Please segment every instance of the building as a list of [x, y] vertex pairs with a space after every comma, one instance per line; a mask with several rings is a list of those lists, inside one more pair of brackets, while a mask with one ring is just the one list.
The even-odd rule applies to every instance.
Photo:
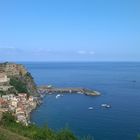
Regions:
[[0, 85], [4, 85], [8, 84], [10, 80], [4, 72], [0, 72]]
[[8, 104], [7, 101], [6, 101], [2, 98], [0, 98], [0, 108], [8, 108]]
[[17, 100], [12, 100], [11, 103], [12, 106], [16, 108], [17, 108], [18, 102]]
[[24, 109], [20, 107], [19, 107], [17, 108], [16, 109], [16, 115], [19, 114], [25, 114]]
[[9, 96], [10, 95], [2, 95], [2, 99], [5, 101], [8, 101], [10, 99]]
[[5, 101], [1, 98], [0, 99], [0, 108], [2, 108]]
[[28, 98], [29, 102], [33, 102], [34, 101], [34, 97], [33, 96], [29, 96], [29, 100]]

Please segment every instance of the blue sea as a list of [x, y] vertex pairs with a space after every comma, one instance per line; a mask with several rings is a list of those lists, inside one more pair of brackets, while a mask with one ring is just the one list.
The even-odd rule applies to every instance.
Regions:
[[[78, 94], [68, 94], [61, 97], [57, 99], [54, 97], [57, 95], [47, 95], [43, 100], [43, 104], [33, 111], [31, 117], [32, 122], [33, 122], [40, 126], [43, 126], [47, 124], [51, 129], [58, 130], [65, 127], [69, 127], [77, 136], [84, 136], [89, 135], [93, 136], [95, 140], [136, 140], [137, 136], [140, 132], [140, 63], [136, 62], [91, 62], [87, 63], [83, 62], [66, 62], [43, 62], [41, 63], [23, 63], [32, 74], [35, 80], [38, 85], [51, 85], [59, 87], [83, 87], [95, 90], [101, 92], [101, 96], [92, 97]], [[104, 103], [111, 104], [111, 108], [107, 109], [100, 107]], [[93, 110], [87, 109], [92, 105]]]

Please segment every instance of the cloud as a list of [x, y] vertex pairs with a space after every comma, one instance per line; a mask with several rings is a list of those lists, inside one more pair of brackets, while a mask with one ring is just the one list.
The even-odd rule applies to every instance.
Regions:
[[87, 52], [83, 50], [80, 50], [76, 53], [83, 55], [87, 53]]
[[81, 50], [77, 51], [78, 54], [83, 55], [94, 55], [96, 53], [94, 51], [90, 51]]
[[15, 50], [16, 48], [12, 46], [0, 46], [0, 50], [9, 50], [7, 49], [11, 50]]
[[0, 46], [0, 53], [7, 54], [17, 53], [21, 52], [21, 49], [17, 48], [13, 46]]
[[0, 60], [17, 61], [36, 61], [41, 60], [39, 61], [54, 60], [78, 60], [82, 59], [81, 60], [90, 58], [91, 59], [93, 55], [94, 57], [95, 52], [92, 50], [80, 49], [82, 50], [68, 50], [66, 49], [62, 50], [51, 48], [50, 50], [50, 48], [46, 46], [46, 47], [27, 47], [28, 46], [22, 47], [14, 46], [7, 44], [0, 44]]
[[90, 55], [94, 55], [96, 53], [94, 51], [90, 51], [89, 53]]

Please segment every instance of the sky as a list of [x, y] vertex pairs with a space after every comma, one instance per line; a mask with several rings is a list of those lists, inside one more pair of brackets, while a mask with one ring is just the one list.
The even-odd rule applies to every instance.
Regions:
[[0, 61], [140, 61], [140, 0], [0, 0]]

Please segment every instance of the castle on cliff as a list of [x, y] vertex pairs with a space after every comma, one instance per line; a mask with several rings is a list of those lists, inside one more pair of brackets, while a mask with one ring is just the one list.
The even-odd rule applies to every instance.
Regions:
[[6, 62], [5, 63], [1, 63], [0, 66], [0, 73], [4, 73], [8, 76], [14, 76], [19, 75], [24, 76], [27, 72], [27, 71], [24, 67], [23, 65], [19, 64], [12, 63]]

